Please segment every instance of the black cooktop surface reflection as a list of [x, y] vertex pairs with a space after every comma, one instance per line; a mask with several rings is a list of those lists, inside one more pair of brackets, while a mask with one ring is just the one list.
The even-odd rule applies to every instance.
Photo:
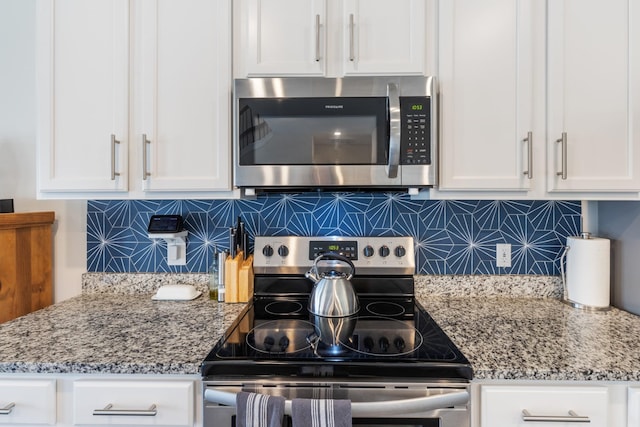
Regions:
[[381, 376], [471, 379], [472, 371], [468, 361], [425, 310], [411, 297], [376, 298], [360, 296], [360, 311], [349, 318], [320, 318], [308, 313], [306, 297], [257, 297], [247, 307], [206, 358], [202, 367], [203, 375], [243, 376], [256, 375], [377, 378]]

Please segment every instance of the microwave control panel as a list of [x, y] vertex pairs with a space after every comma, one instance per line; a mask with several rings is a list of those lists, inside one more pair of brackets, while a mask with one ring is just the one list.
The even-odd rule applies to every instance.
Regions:
[[407, 165], [427, 165], [431, 164], [431, 151], [430, 146], [431, 142], [430, 103], [430, 97], [426, 96], [419, 96], [415, 97], [400, 97], [401, 123], [401, 152], [400, 163]]

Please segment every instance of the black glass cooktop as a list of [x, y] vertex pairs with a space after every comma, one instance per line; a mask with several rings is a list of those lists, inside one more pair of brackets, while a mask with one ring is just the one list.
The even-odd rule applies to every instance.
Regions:
[[209, 354], [202, 365], [202, 375], [207, 376], [281, 376], [363, 378], [397, 377], [402, 378], [415, 377], [448, 380], [471, 380], [472, 372], [469, 362], [420, 304], [410, 296], [385, 297], [360, 295], [360, 310], [356, 315], [345, 318], [321, 318], [307, 312], [307, 296], [290, 296], [255, 297]]

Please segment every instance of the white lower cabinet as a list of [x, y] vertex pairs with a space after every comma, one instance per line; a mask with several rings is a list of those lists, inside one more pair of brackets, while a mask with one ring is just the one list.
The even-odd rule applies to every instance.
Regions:
[[64, 427], [87, 426], [123, 426], [202, 427], [202, 388], [200, 375], [140, 374], [131, 375], [127, 374], [6, 374], [0, 373], [0, 426], [33, 427], [51, 426]]
[[609, 427], [609, 405], [610, 400], [608, 386], [507, 386], [497, 385], [495, 386], [482, 386], [480, 394], [480, 423], [481, 427], [498, 426], [527, 426], [543, 424], [547, 427], [573, 425], [585, 423], [592, 427]]
[[39, 380], [7, 379], [0, 379], [0, 425], [17, 425], [21, 426], [32, 425], [56, 425], [56, 381], [52, 379]]
[[190, 381], [90, 380], [76, 380], [73, 386], [73, 417], [75, 425], [121, 425], [186, 426], [193, 426], [194, 418], [194, 382]]

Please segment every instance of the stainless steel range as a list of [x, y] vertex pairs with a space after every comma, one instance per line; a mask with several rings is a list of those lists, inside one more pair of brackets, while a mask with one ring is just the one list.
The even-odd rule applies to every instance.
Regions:
[[[470, 426], [469, 403], [469, 382], [472, 377], [472, 370], [468, 361], [414, 297], [415, 256], [413, 239], [409, 237], [259, 237], [255, 239], [254, 269], [255, 275], [255, 296], [203, 362], [204, 392], [204, 426], [235, 426], [235, 394], [244, 391], [283, 396], [287, 399], [285, 414], [290, 413], [292, 398], [318, 398], [351, 399], [353, 424], [372, 426], [419, 426], [466, 427]], [[359, 310], [354, 316], [322, 318], [309, 312], [307, 304], [315, 282], [305, 277], [318, 256], [333, 252], [352, 262], [355, 273], [350, 280], [359, 299]], [[318, 270], [335, 275], [352, 268], [344, 262], [327, 257], [317, 261]]]

